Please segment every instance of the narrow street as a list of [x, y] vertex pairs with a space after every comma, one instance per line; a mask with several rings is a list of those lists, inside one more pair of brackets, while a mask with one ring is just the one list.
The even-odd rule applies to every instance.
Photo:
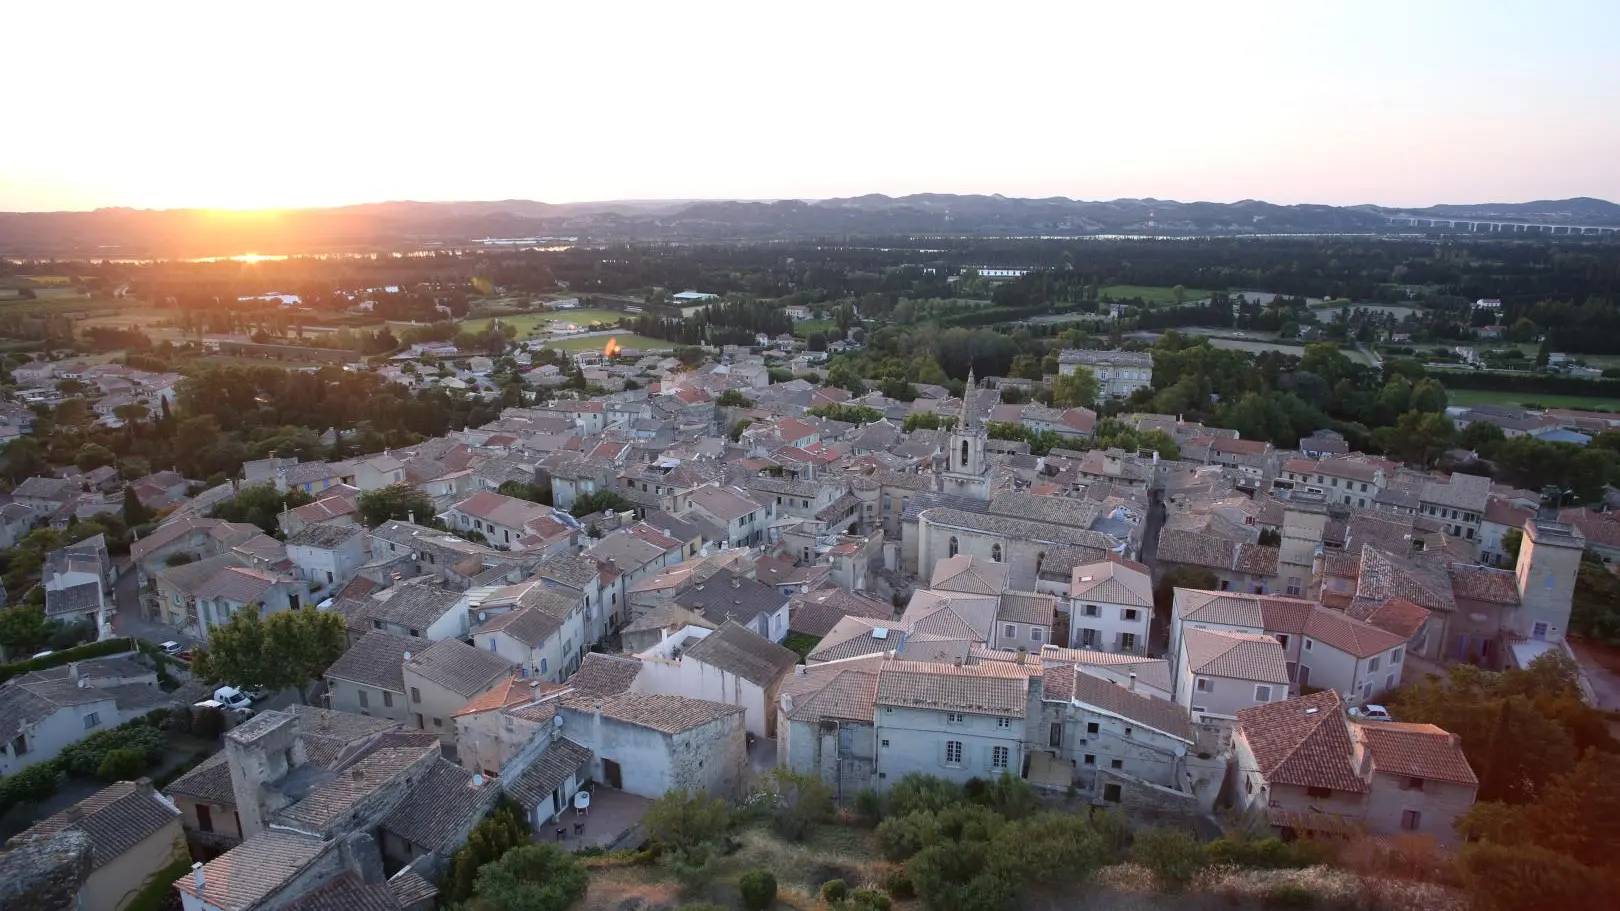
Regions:
[[[1150, 491], [1150, 506], [1144, 523], [1143, 540], [1139, 561], [1149, 568], [1150, 574], [1157, 580], [1157, 550], [1159, 534], [1166, 516], [1162, 490], [1154, 489]], [[1148, 639], [1148, 650], [1150, 654], [1164, 654], [1169, 648], [1169, 618], [1155, 609]]]

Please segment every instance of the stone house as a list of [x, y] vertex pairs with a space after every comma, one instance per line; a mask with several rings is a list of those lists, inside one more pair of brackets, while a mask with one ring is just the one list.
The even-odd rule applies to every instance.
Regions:
[[637, 656], [643, 663], [636, 687], [645, 691], [668, 693], [741, 707], [745, 710], [745, 728], [757, 737], [774, 737], [777, 729], [774, 709], [783, 680], [791, 674], [799, 659], [794, 652], [729, 619], [715, 632], [695, 626], [664, 639], [652, 650]]
[[1232, 742], [1239, 784], [1235, 789], [1236, 807], [1257, 817], [1283, 837], [1304, 836], [1348, 838], [1366, 830], [1378, 836], [1420, 832], [1453, 849], [1458, 840], [1452, 824], [1474, 804], [1478, 783], [1455, 736], [1433, 725], [1386, 722], [1359, 724], [1346, 718], [1344, 702], [1331, 690], [1240, 711]]
[[494, 687], [511, 674], [514, 665], [494, 653], [480, 650], [455, 639], [446, 639], [433, 643], [403, 662], [402, 682], [409, 695], [408, 709], [414, 727], [437, 734], [444, 743], [455, 743], [454, 715], [473, 698]]
[[155, 670], [133, 653], [81, 661], [20, 675], [0, 685], [0, 775], [11, 775], [26, 767], [55, 758], [63, 749], [92, 733], [110, 729], [172, 701], [158, 686]]
[[353, 524], [343, 525], [308, 524], [286, 539], [287, 553], [299, 577], [310, 582], [312, 588], [319, 587], [335, 591], [354, 577], [369, 558], [367, 547], [369, 537], [363, 528]]
[[1026, 726], [1039, 723], [1041, 667], [1034, 663], [990, 662], [964, 666], [927, 662], [888, 660], [878, 667], [874, 701], [876, 735], [878, 739], [876, 788], [880, 791], [911, 772], [925, 773], [961, 783], [975, 777], [993, 777], [1005, 772], [1018, 776], [1024, 767], [1025, 744], [1032, 740]]
[[718, 796], [731, 797], [739, 795], [747, 762], [743, 708], [667, 694], [624, 692], [607, 696], [579, 695], [561, 702], [557, 709], [562, 735], [593, 751], [588, 777], [612, 788], [647, 798], [656, 798], [671, 790], [682, 788]]
[[1161, 573], [1177, 566], [1198, 567], [1209, 571], [1216, 577], [1218, 590], [1260, 594], [1277, 590], [1281, 552], [1277, 547], [1219, 537], [1203, 532], [1171, 527], [1167, 525], [1160, 533], [1157, 555], [1158, 568]]
[[329, 708], [342, 712], [385, 718], [416, 727], [402, 672], [403, 665], [414, 653], [428, 647], [426, 641], [383, 631], [371, 631], [355, 643], [328, 668], [323, 676], [326, 682]]
[[885, 659], [881, 653], [797, 667], [794, 674], [784, 681], [778, 696], [777, 711], [778, 764], [797, 772], [813, 774], [832, 787], [839, 805], [848, 804], [861, 789], [872, 787], [877, 780], [878, 745], [875, 717], [877, 671]]
[[98, 911], [120, 911], [129, 905], [141, 888], [177, 860], [186, 856], [179, 810], [164, 796], [155, 792], [150, 781], [143, 778], [136, 782], [120, 781], [33, 825], [17, 838], [49, 837], [72, 829], [89, 837], [91, 859], [90, 870], [78, 893], [78, 907]]
[[1277, 640], [1267, 635], [1189, 627], [1183, 630], [1173, 659], [1175, 674], [1175, 701], [1198, 719], [1221, 721], [1232, 719], [1242, 709], [1287, 698], [1290, 683], [1284, 650]]
[[1153, 589], [1151, 576], [1140, 569], [1115, 561], [1077, 565], [1071, 572], [1068, 598], [1064, 604], [1069, 627], [1066, 645], [1071, 648], [1086, 648], [1132, 654], [1145, 652], [1153, 610]]

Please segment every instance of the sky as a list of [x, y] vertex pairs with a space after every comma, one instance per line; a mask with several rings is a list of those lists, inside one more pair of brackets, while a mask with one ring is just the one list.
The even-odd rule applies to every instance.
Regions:
[[117, 4], [59, 0], [6, 10], [7, 128], [0, 145], [0, 211], [327, 206], [379, 201], [805, 198], [926, 192], [1049, 196], [1412, 206], [1590, 196], [1620, 201], [1620, 21], [1615, 0], [1156, 2], [1145, 0], [770, 2], [368, 2], [364, 0]]

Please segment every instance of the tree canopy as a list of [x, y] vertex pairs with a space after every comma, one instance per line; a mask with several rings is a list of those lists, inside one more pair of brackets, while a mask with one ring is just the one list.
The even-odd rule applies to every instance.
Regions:
[[431, 525], [435, 522], [436, 508], [431, 498], [409, 483], [399, 483], [359, 494], [356, 505], [360, 521], [368, 527], [375, 527], [387, 521], [407, 520], [423, 525]]
[[227, 683], [238, 686], [261, 686], [274, 690], [297, 687], [302, 698], [302, 686], [322, 675], [329, 666], [341, 656], [347, 645], [347, 632], [341, 615], [306, 606], [298, 610], [280, 611], [261, 621], [258, 610], [250, 606], [234, 612], [227, 623], [210, 627], [208, 646], [195, 649], [192, 668], [197, 677], [212, 684]]

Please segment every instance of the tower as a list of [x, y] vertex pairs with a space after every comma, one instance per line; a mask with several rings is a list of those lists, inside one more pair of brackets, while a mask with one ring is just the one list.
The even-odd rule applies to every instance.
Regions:
[[956, 423], [948, 437], [946, 469], [942, 482], [942, 492], [982, 500], [989, 500], [989, 470], [985, 455], [985, 435], [982, 429], [971, 426], [969, 405], [976, 387], [971, 366]]
[[1585, 544], [1584, 535], [1572, 525], [1528, 519], [1523, 526], [1523, 536], [1515, 574], [1521, 603], [1508, 622], [1512, 632], [1529, 639], [1557, 642], [1563, 640], [1568, 629], [1573, 593]]

